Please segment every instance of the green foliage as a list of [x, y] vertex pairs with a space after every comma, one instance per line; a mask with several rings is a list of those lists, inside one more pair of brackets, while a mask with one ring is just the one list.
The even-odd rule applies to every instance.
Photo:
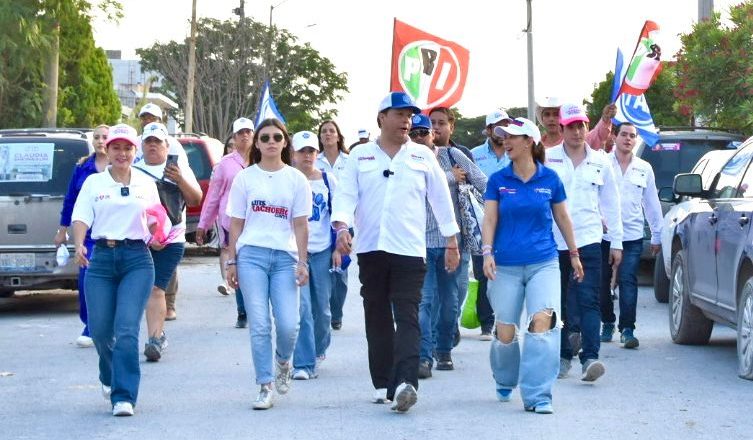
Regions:
[[[44, 66], [51, 43], [52, 30], [57, 23], [60, 27], [60, 53], [58, 107], [58, 126], [90, 127], [100, 123], [115, 123], [120, 116], [120, 104], [113, 87], [111, 70], [103, 50], [95, 47], [90, 23], [92, 3], [82, 0], [41, 0], [33, 2], [0, 2], [0, 127], [39, 127], [42, 121], [44, 84], [43, 77]], [[104, 0], [98, 4], [113, 16], [117, 16], [122, 8], [116, 1]]]
[[[455, 129], [451, 139], [458, 144], [471, 148], [480, 145], [486, 141], [486, 136], [483, 132], [485, 125], [486, 115], [482, 115], [468, 118], [464, 117], [455, 109], [456, 116]], [[527, 117], [527, 107], [513, 107], [506, 110], [509, 116], [513, 118], [522, 117]]]
[[[677, 77], [674, 63], [665, 62], [660, 74], [645, 94], [655, 125], [659, 126], [688, 125], [690, 121], [675, 109], [674, 91], [677, 83]], [[587, 108], [587, 113], [590, 121], [598, 121], [601, 117], [604, 107], [610, 102], [614, 73], [610, 71], [606, 75], [604, 80], [597, 84], [591, 96], [591, 101], [583, 101]]]
[[[229, 132], [232, 121], [241, 116], [254, 118], [261, 89], [268, 70], [274, 99], [286, 119], [291, 132], [315, 128], [320, 121], [336, 115], [334, 106], [348, 90], [346, 73], [337, 73], [334, 65], [308, 44], [298, 44], [295, 36], [286, 30], [268, 27], [248, 17], [241, 23], [233, 20], [223, 21], [207, 18], [197, 20], [196, 45], [196, 61], [193, 128], [222, 140]], [[157, 43], [150, 47], [136, 50], [145, 71], [157, 71], [165, 79], [160, 91], [176, 100], [184, 108], [187, 86], [188, 40], [181, 42]], [[271, 37], [272, 56], [268, 52]]]
[[753, 42], [750, 37], [753, 33], [753, 2], [749, 0], [730, 8], [730, 16], [731, 26], [722, 26], [719, 13], [715, 13], [711, 19], [695, 24], [690, 33], [681, 35], [682, 48], [677, 55], [678, 82], [675, 92], [678, 112], [688, 117], [695, 115], [706, 125], [737, 129], [749, 133], [753, 128]]

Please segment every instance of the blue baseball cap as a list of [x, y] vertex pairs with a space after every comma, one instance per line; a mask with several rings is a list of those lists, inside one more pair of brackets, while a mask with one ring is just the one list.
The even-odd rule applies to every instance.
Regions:
[[418, 113], [413, 116], [411, 121], [412, 123], [412, 129], [421, 128], [425, 128], [431, 130], [432, 128], [432, 124], [430, 118], [424, 114]]
[[380, 103], [378, 112], [382, 112], [386, 110], [394, 108], [397, 109], [408, 108], [412, 110], [415, 115], [421, 112], [409, 95], [403, 92], [390, 92]]

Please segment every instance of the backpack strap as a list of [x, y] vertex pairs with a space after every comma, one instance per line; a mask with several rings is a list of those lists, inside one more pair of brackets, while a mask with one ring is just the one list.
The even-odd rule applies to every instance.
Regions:
[[133, 166], [131, 167], [139, 170], [153, 178], [156, 181], [160, 181], [164, 179], [162, 179], [157, 177], [148, 171], [144, 169], [137, 166]]

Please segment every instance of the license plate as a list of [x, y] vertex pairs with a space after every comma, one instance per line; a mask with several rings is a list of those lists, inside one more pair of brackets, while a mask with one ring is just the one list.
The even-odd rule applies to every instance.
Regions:
[[0, 254], [0, 268], [7, 269], [20, 269], [27, 270], [35, 268], [35, 257], [33, 253], [13, 253], [5, 254]]

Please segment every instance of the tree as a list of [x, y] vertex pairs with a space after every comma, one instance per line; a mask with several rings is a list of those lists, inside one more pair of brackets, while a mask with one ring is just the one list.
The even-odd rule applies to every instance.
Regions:
[[[453, 108], [456, 116], [455, 129], [452, 137], [453, 141], [459, 144], [471, 148], [481, 144], [486, 141], [486, 136], [483, 132], [485, 125], [486, 115], [482, 115], [474, 117], [468, 118], [463, 117], [457, 109]], [[527, 108], [523, 107], [514, 107], [506, 110], [509, 116], [514, 118], [521, 117], [527, 117]]]
[[[665, 62], [660, 74], [645, 94], [654, 122], [656, 126], [688, 125], [690, 120], [675, 109], [674, 91], [676, 86], [677, 78], [675, 65], [671, 62]], [[614, 73], [610, 71], [606, 75], [604, 80], [596, 85], [589, 101], [583, 101], [586, 106], [589, 119], [595, 122], [600, 119], [605, 106], [610, 103]]]
[[[270, 28], [250, 18], [240, 21], [203, 18], [197, 21], [196, 42], [196, 64], [193, 127], [197, 130], [222, 139], [229, 133], [232, 121], [241, 116], [254, 117], [268, 65], [270, 81], [275, 101], [286, 119], [291, 132], [315, 127], [321, 120], [335, 116], [334, 106], [348, 90], [346, 73], [337, 73], [334, 65], [308, 44], [299, 45], [295, 36], [284, 29]], [[181, 42], [157, 43], [150, 47], [136, 50], [142, 61], [142, 69], [156, 71], [165, 78], [160, 91], [173, 98], [182, 108], [186, 100], [188, 53], [188, 41]], [[267, 51], [272, 48], [271, 57]]]
[[720, 13], [715, 13], [710, 19], [696, 23], [690, 33], [681, 35], [682, 47], [676, 56], [677, 60], [678, 81], [675, 93], [678, 111], [687, 117], [697, 116], [706, 125], [737, 129], [747, 132], [753, 131], [753, 42], [751, 38], [753, 31], [753, 2], [749, 0], [730, 8], [730, 20], [732, 24], [728, 27], [721, 24]]
[[[51, 30], [56, 23], [60, 25], [60, 61], [57, 107], [57, 125], [63, 126], [89, 127], [99, 123], [116, 123], [120, 114], [120, 105], [112, 83], [112, 73], [103, 51], [95, 47], [90, 22], [93, 3], [83, 0], [39, 0], [19, 2], [1, 2], [0, 7], [0, 127], [39, 127], [44, 117], [43, 100], [45, 90], [44, 73], [49, 52], [52, 47]], [[101, 0], [96, 4], [110, 17], [120, 16], [120, 4], [111, 0]]]

